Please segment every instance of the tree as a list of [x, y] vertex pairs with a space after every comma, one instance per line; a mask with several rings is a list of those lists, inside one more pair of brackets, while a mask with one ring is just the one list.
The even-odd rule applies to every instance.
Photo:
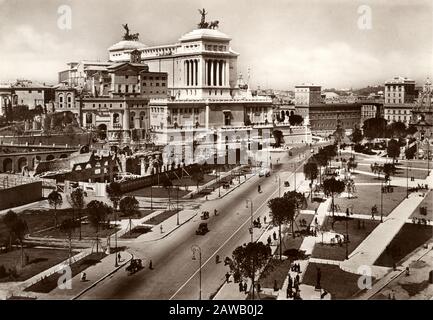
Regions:
[[307, 179], [311, 180], [311, 185], [316, 178], [317, 180], [318, 172], [318, 168], [317, 163], [313, 161], [308, 161], [304, 166], [304, 174], [306, 178]]
[[202, 171], [199, 167], [196, 167], [193, 171], [191, 175], [191, 179], [196, 182], [197, 190], [199, 189], [199, 183], [203, 181], [204, 181], [204, 175]]
[[358, 144], [363, 140], [363, 135], [361, 130], [357, 127], [356, 126], [351, 136], [351, 139], [353, 143]]
[[81, 240], [81, 215], [85, 204], [84, 201], [84, 193], [82, 189], [78, 188], [71, 192], [70, 197], [70, 203], [74, 211], [77, 210], [78, 214], [79, 228], [79, 240]]
[[269, 246], [267, 246], [261, 242], [251, 242], [246, 245], [237, 247], [232, 254], [232, 264], [230, 264], [230, 268], [233, 273], [238, 274], [242, 277], [252, 279], [253, 296], [253, 300], [254, 298], [255, 276], [256, 270], [259, 270], [266, 266], [271, 255], [271, 250]]
[[99, 243], [99, 227], [101, 222], [105, 221], [108, 215], [111, 211], [111, 207], [110, 207], [106, 204], [100, 201], [94, 200], [87, 204], [88, 213], [88, 217], [90, 224], [94, 227], [96, 236], [96, 249], [98, 253]]
[[302, 116], [300, 115], [295, 114], [291, 114], [289, 117], [289, 121], [290, 125], [294, 126], [296, 125], [300, 125], [302, 124], [304, 120]]
[[295, 213], [295, 204], [289, 201], [289, 199], [285, 197], [278, 197], [268, 200], [268, 206], [271, 211], [272, 223], [274, 226], [278, 226], [279, 230], [280, 254], [280, 261], [282, 258], [282, 241], [281, 226], [286, 223], [293, 220]]
[[387, 126], [387, 130], [389, 135], [392, 137], [400, 138], [402, 137], [406, 137], [407, 133], [407, 129], [405, 124], [404, 123], [400, 121], [395, 121], [397, 122], [393, 122]]
[[122, 198], [119, 204], [119, 208], [123, 215], [128, 217], [129, 219], [129, 233], [131, 233], [132, 226], [131, 219], [131, 218], [139, 213], [139, 203], [137, 199], [133, 196], [127, 196], [123, 198]]
[[10, 210], [3, 216], [3, 222], [8, 230], [9, 232], [9, 249], [12, 249], [12, 241], [14, 234], [14, 227], [17, 220], [18, 220], [18, 216], [14, 211]]
[[357, 163], [354, 158], [355, 157], [350, 157], [348, 162], [347, 163], [347, 167], [348, 171], [350, 171], [357, 168]]
[[333, 134], [334, 139], [337, 144], [341, 143], [341, 142], [345, 136], [345, 129], [339, 124], [338, 124], [336, 129]]
[[118, 208], [119, 202], [122, 196], [121, 184], [117, 182], [112, 182], [106, 186], [106, 192], [110, 200], [113, 204], [114, 209], [117, 210]]
[[168, 190], [168, 198], [169, 196], [168, 202], [168, 206], [170, 210], [171, 200], [171, 192], [170, 192], [173, 185], [172, 181], [167, 176], [163, 179], [162, 183], [163, 187]]
[[275, 140], [275, 147], [278, 148], [284, 143], [284, 141], [283, 132], [280, 130], [274, 130], [272, 133]]
[[23, 243], [25, 236], [28, 231], [28, 227], [26, 221], [22, 219], [13, 211], [9, 210], [3, 218], [3, 222], [6, 226], [9, 232], [10, 236], [10, 249], [12, 246], [12, 237], [19, 241], [21, 250], [21, 267], [24, 267], [25, 263], [24, 262], [24, 248]]
[[53, 190], [48, 196], [48, 200], [49, 204], [54, 210], [54, 227], [57, 227], [57, 208], [62, 205], [63, 201], [63, 199], [61, 195], [57, 190]]
[[416, 127], [417, 126], [411, 125], [410, 124], [406, 131], [407, 136], [408, 135], [412, 135], [412, 136], [418, 131]]
[[334, 198], [340, 194], [345, 190], [345, 185], [344, 181], [338, 180], [336, 180], [333, 176], [332, 178], [326, 179], [323, 184], [324, 190], [325, 195], [329, 197], [330, 195], [332, 198], [332, 215], [334, 218]]
[[60, 230], [68, 236], [69, 248], [69, 264], [71, 264], [72, 250], [72, 233], [76, 226], [76, 222], [72, 219], [67, 219], [62, 221], [59, 227]]
[[383, 165], [383, 171], [385, 175], [385, 180], [388, 181], [389, 181], [391, 176], [395, 174], [396, 170], [396, 168], [394, 164], [392, 163], [387, 163]]
[[386, 136], [387, 121], [383, 118], [372, 118], [365, 120], [363, 126], [364, 136], [371, 140], [377, 138], [382, 138]]
[[376, 163], [370, 165], [371, 167], [371, 171], [376, 174], [378, 174], [378, 178], [380, 179], [380, 175], [383, 171], [383, 166], [380, 165]]
[[294, 204], [295, 210], [295, 214], [291, 215], [290, 213], [291, 232], [292, 231], [293, 238], [295, 237], [294, 230], [294, 221], [296, 213], [301, 209], [306, 209], [307, 207], [307, 201], [303, 193], [295, 191], [287, 191], [289, 192], [285, 192], [283, 197], [287, 199], [289, 202]]
[[396, 158], [399, 157], [400, 153], [400, 145], [398, 141], [394, 139], [392, 139], [388, 142], [387, 151], [388, 156], [392, 158], [394, 163]]

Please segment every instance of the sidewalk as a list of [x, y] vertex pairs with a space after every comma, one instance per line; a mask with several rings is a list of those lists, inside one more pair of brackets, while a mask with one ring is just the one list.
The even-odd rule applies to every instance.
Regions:
[[[6, 298], [11, 296], [18, 297], [22, 297], [53, 300], [51, 299], [75, 299], [86, 291], [97, 285], [101, 281], [126, 265], [132, 258], [132, 255], [128, 252], [124, 251], [120, 252], [121, 258], [118, 267], [114, 267], [115, 254], [108, 255], [98, 263], [84, 270], [88, 280], [84, 282], [81, 279], [81, 275], [80, 273], [74, 276], [71, 281], [71, 289], [61, 289], [58, 287], [48, 293], [43, 293], [24, 291], [24, 290], [34, 283], [30, 280], [34, 278], [42, 279], [47, 272], [46, 270], [26, 281], [17, 283], [12, 287], [6, 290], [5, 289], [1, 290], [3, 294], [1, 298]], [[68, 260], [65, 261], [55, 267], [61, 266], [61, 268], [57, 268], [58, 271], [63, 270], [64, 266], [68, 264]], [[58, 272], [59, 278], [64, 273]], [[90, 252], [90, 248], [85, 250]], [[51, 271], [50, 274], [54, 274]]]
[[349, 255], [349, 259], [344, 261], [340, 266], [341, 269], [345, 271], [357, 274], [359, 266], [372, 266], [406, 222], [412, 213], [424, 199], [425, 195], [421, 196], [417, 193], [409, 194], [409, 198], [402, 201], [388, 216], [384, 218], [384, 222], [378, 225], [358, 247]]

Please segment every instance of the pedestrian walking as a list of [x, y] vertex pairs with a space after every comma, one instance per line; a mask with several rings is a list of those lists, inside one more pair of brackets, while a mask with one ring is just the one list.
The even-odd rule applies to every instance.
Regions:
[[153, 264], [151, 259], [149, 262], [149, 269], [152, 270], [153, 268]]
[[163, 232], [163, 225], [161, 223], [160, 227], [161, 235]]
[[229, 283], [230, 275], [228, 272], [225, 274], [226, 280], [226, 282]]
[[268, 245], [272, 245], [271, 244], [272, 241], [270, 236], [268, 236], [267, 241]]
[[214, 209], [214, 215], [217, 216], [217, 209]]
[[260, 283], [257, 283], [257, 292], [260, 293], [261, 291], [261, 287]]
[[247, 281], [246, 283], [245, 281], [244, 286], [243, 288], [245, 293], [247, 293], [248, 288]]
[[86, 281], [86, 274], [87, 273], [83, 272], [81, 274], [81, 279], [80, 279], [82, 282]]
[[275, 242], [277, 240], [277, 236], [275, 230], [273, 233], [273, 238]]
[[268, 223], [267, 222], [267, 218], [268, 217], [264, 216], [264, 224]]
[[242, 292], [243, 290], [243, 282], [244, 281], [240, 280], [239, 285], [239, 292]]

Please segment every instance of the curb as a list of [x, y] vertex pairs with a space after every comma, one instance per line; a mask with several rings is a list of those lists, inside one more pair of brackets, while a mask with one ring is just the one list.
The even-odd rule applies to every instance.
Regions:
[[[133, 239], [132, 242], [137, 242], [144, 243], [148, 242], [157, 241], [163, 239], [182, 226], [194, 218], [197, 214], [197, 212], [189, 218], [178, 225], [167, 233], [164, 233], [161, 237], [150, 240], [145, 240]], [[125, 242], [129, 241], [131, 240], [125, 240]]]
[[131, 253], [127, 252], [130, 256], [131, 257], [116, 268], [111, 271], [103, 276], [98, 280], [88, 287], [84, 289], [76, 295], [69, 300], [74, 300], [78, 299], [78, 298], [89, 290], [91, 289], [104, 280], [116, 272], [120, 269], [124, 267], [126, 264], [132, 260], [133, 256]]

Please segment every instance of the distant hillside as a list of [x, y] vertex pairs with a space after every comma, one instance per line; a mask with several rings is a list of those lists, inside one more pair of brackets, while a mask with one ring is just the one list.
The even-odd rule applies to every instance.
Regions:
[[385, 92], [384, 91], [384, 86], [370, 86], [363, 88], [354, 90], [353, 93], [357, 95], [368, 95], [371, 93], [376, 93], [379, 91]]

